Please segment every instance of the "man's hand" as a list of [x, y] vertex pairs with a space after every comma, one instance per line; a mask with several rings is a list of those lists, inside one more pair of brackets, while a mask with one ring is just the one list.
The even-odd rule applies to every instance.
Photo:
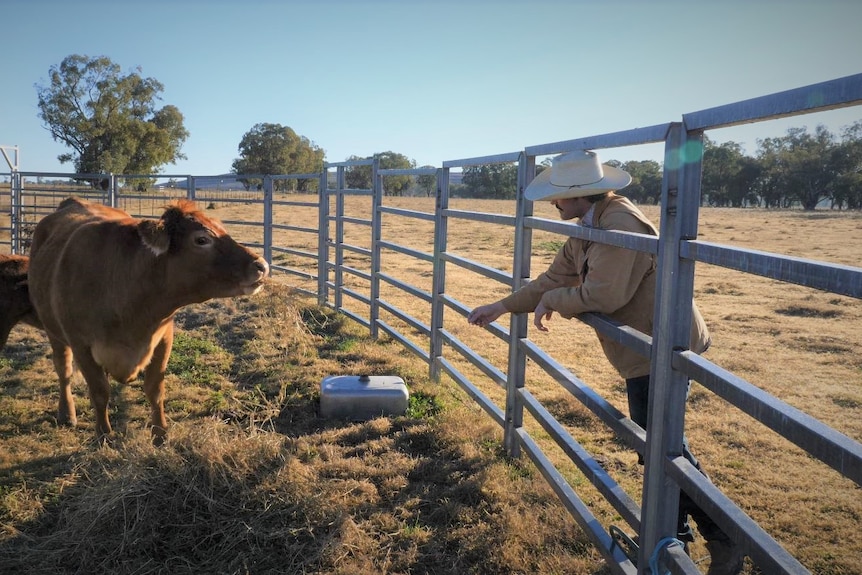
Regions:
[[498, 301], [493, 303], [477, 307], [470, 313], [467, 319], [470, 324], [484, 327], [497, 319], [501, 315], [507, 311], [500, 301]]
[[541, 301], [537, 306], [535, 310], [534, 325], [541, 331], [546, 332], [550, 330], [544, 325], [543, 320], [550, 321], [554, 310], [548, 309]]

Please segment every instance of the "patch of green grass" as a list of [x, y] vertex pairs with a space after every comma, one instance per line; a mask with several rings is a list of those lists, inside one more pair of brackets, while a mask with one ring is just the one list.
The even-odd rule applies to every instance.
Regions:
[[195, 337], [182, 332], [177, 332], [174, 339], [173, 348], [167, 368], [167, 372], [175, 375], [184, 380], [193, 381], [199, 384], [208, 386], [215, 385], [229, 373], [233, 358], [229, 353], [212, 341]]
[[858, 408], [862, 406], [862, 402], [848, 396], [837, 396], [832, 398], [833, 403], [838, 406], [843, 408], [854, 409]]
[[516, 481], [523, 479], [532, 479], [535, 475], [535, 469], [529, 462], [522, 460], [518, 460], [508, 459], [506, 462], [506, 468], [508, 472], [508, 475], [511, 480]]
[[544, 252], [556, 254], [561, 248], [565, 244], [565, 240], [554, 240], [537, 243], [533, 246], [536, 253]]
[[213, 413], [226, 410], [228, 405], [228, 397], [221, 391], [212, 392], [207, 400], [205, 406], [208, 412]]
[[425, 419], [433, 417], [440, 413], [443, 407], [436, 396], [427, 394], [423, 392], [419, 391], [410, 394], [408, 401], [407, 416], [416, 419]]
[[352, 351], [356, 347], [358, 343], [358, 339], [354, 337], [346, 336], [345, 337], [339, 338], [333, 341], [334, 349], [340, 352], [347, 352]]

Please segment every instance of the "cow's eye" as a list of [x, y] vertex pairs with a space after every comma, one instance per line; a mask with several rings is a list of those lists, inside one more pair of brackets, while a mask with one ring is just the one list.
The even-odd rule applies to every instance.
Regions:
[[212, 243], [212, 239], [209, 235], [205, 234], [202, 234], [195, 236], [194, 241], [197, 246], [206, 246]]

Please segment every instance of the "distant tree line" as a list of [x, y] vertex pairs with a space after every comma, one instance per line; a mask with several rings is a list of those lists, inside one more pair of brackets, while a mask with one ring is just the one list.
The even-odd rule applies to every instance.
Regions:
[[758, 149], [753, 157], [744, 155], [739, 144], [732, 142], [716, 145], [708, 141], [704, 151], [703, 166], [702, 195], [707, 205], [736, 207], [751, 206], [782, 208], [798, 206], [810, 211], [825, 201], [834, 209], [862, 209], [862, 120], [845, 128], [839, 139], [822, 125], [811, 134], [804, 128], [790, 128], [783, 137], [758, 140]]
[[[125, 74], [108, 58], [71, 55], [49, 70], [50, 84], [37, 87], [39, 116], [56, 141], [64, 143], [73, 151], [59, 156], [60, 163], [72, 162], [77, 174], [156, 174], [165, 165], [185, 158], [180, 149], [189, 135], [183, 124], [184, 117], [175, 106], [156, 107], [163, 86], [154, 79], [141, 77], [139, 69]], [[702, 204], [711, 206], [784, 208], [798, 206], [808, 210], [827, 203], [833, 209], [862, 209], [862, 119], [835, 135], [821, 125], [810, 134], [806, 128], [790, 128], [785, 136], [760, 140], [753, 156], [744, 155], [741, 144], [732, 141], [717, 144], [705, 137], [701, 190]], [[286, 125], [259, 122], [244, 135], [238, 145], [239, 157], [232, 162], [232, 174], [255, 176], [239, 179], [249, 190], [262, 187], [262, 176], [316, 174], [323, 170], [325, 151]], [[513, 164], [491, 164], [464, 168], [460, 182], [450, 184], [450, 193], [457, 198], [515, 199], [517, 187], [517, 166]], [[623, 168], [632, 175], [632, 184], [619, 192], [640, 204], [655, 204], [661, 199], [662, 165], [653, 160], [624, 162], [611, 160], [607, 163]], [[345, 184], [348, 188], [371, 189], [372, 161], [381, 169], [414, 169], [417, 162], [400, 153], [385, 151], [365, 157], [351, 156], [345, 160], [358, 163], [345, 168]], [[413, 194], [432, 196], [436, 191], [435, 176], [392, 175], [381, 178], [384, 194], [399, 196]], [[318, 177], [277, 179], [274, 186], [277, 191], [316, 192], [319, 185]], [[138, 178], [130, 181], [136, 187], [147, 187], [152, 180]], [[97, 179], [89, 179], [94, 187], [102, 183]], [[548, 159], [537, 170], [546, 169]]]
[[[754, 156], [745, 156], [739, 143], [729, 141], [719, 145], [705, 138], [701, 187], [702, 204], [707, 206], [786, 208], [797, 206], [809, 210], [827, 202], [832, 209], [862, 209], [862, 120], [844, 129], [839, 139], [823, 126], [818, 126], [812, 135], [804, 128], [790, 128], [785, 136], [758, 140], [759, 147]], [[517, 186], [517, 167], [514, 163], [469, 167], [464, 170], [462, 183], [452, 192], [458, 196], [494, 199], [515, 199]], [[621, 162], [611, 160], [607, 163], [623, 169], [631, 174], [633, 183], [618, 192], [638, 203], [655, 205], [661, 198], [662, 165], [654, 160]], [[539, 173], [546, 165], [537, 166]]]

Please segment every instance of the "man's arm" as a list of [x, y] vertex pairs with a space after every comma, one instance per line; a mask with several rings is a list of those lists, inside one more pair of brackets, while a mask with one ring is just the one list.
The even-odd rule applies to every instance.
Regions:
[[[654, 257], [647, 253], [595, 242], [589, 246], [587, 253], [587, 272], [582, 284], [576, 287], [568, 287], [549, 291], [542, 296], [542, 303], [547, 310], [558, 311], [563, 317], [570, 318], [581, 313], [592, 312], [611, 314], [627, 304], [634, 295], [644, 278], [654, 268]], [[628, 214], [619, 214], [605, 222], [607, 229], [631, 232], [646, 233], [650, 231], [642, 222]]]
[[519, 313], [533, 312], [545, 292], [561, 287], [575, 285], [579, 282], [579, 277], [575, 262], [573, 250], [580, 249], [580, 240], [570, 238], [559, 251], [547, 271], [541, 274], [534, 280], [514, 293], [498, 301], [475, 308], [468, 317], [468, 322], [473, 325], [484, 326], [494, 321], [506, 312]]

